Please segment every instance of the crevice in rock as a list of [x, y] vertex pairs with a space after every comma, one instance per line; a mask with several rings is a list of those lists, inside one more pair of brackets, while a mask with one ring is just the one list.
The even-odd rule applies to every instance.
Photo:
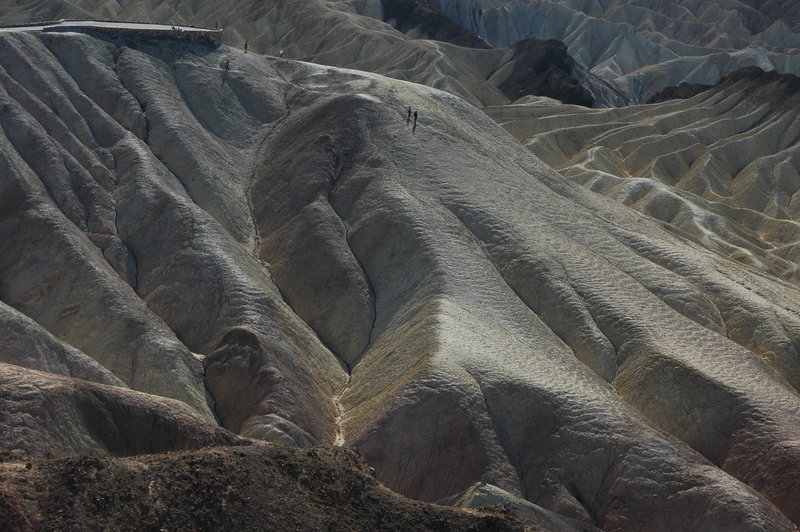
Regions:
[[[120, 86], [128, 92], [137, 104], [139, 106], [140, 112], [144, 119], [145, 128], [142, 140], [146, 145], [149, 137], [150, 123], [146, 111], [146, 107], [133, 91], [125, 84], [124, 80], [119, 71], [119, 56], [123, 53], [123, 49], [119, 47], [116, 47], [113, 53], [114, 65], [114, 72], [119, 80]], [[130, 132], [135, 135], [136, 135], [136, 132]]]
[[522, 464], [510, 436], [508, 429], [503, 421], [496, 415], [491, 407], [487, 396], [480, 382], [468, 370], [467, 372], [480, 390], [480, 394], [483, 401], [486, 412], [491, 422], [495, 434], [502, 447], [504, 453], [507, 459], [516, 472], [520, 490], [524, 499], [528, 499], [529, 493], [526, 481], [527, 473]]
[[[114, 208], [114, 222], [116, 234], [126, 251], [131, 260], [132, 272], [124, 272], [127, 274], [124, 280], [128, 283], [134, 291], [138, 293], [139, 285], [139, 272], [138, 261], [132, 248], [125, 241], [121, 235], [118, 224], [118, 217], [117, 202], [115, 197]], [[112, 267], [116, 272], [116, 268], [111, 264]], [[119, 275], [122, 272], [117, 271]]]
[[[115, 55], [115, 71], [122, 87], [127, 90], [138, 104], [145, 119], [145, 127], [144, 138], [141, 139], [147, 148], [149, 153], [153, 156], [168, 173], [174, 177], [175, 181], [179, 184], [183, 191], [186, 198], [190, 200], [196, 207], [208, 215], [211, 219], [216, 221], [216, 218], [203, 208], [197, 202], [191, 194], [180, 176], [173, 171], [166, 162], [153, 151], [149, 143], [150, 127], [150, 121], [147, 115], [146, 106], [135, 93], [131, 88], [126, 85], [122, 76], [120, 76], [117, 66], [117, 61]], [[225, 230], [224, 225], [217, 221], [222, 229]], [[233, 241], [237, 241], [235, 237]]]
[[205, 393], [206, 402], [213, 416], [216, 423], [220, 426], [222, 426], [221, 419], [217, 410], [217, 402], [212, 391], [210, 389], [207, 382], [207, 368], [204, 360], [199, 363], [201, 363], [203, 371], [202, 376], [203, 382], [203, 386]]
[[[90, 119], [84, 114], [86, 110], [85, 105], [88, 101], [90, 107], [97, 105], [90, 96], [86, 94], [78, 81], [73, 74], [60, 59], [51, 49], [46, 39], [42, 39], [42, 43], [48, 52], [66, 75], [66, 78], [72, 82], [77, 91], [73, 91], [69, 83], [65, 84], [59, 79], [59, 87], [64, 94], [72, 109], [75, 113], [82, 121], [91, 136], [91, 139], [98, 148], [106, 145], [98, 135], [94, 127], [92, 127], [94, 121]], [[85, 98], [84, 105], [75, 104], [79, 98]], [[58, 116], [66, 124], [67, 117], [62, 118], [59, 114]], [[76, 136], [76, 137], [83, 145], [85, 141]], [[105, 112], [98, 104], [97, 108]]]
[[345, 437], [343, 425], [344, 417], [344, 410], [341, 404], [341, 399], [347, 391], [352, 381], [352, 371], [350, 367], [346, 366], [348, 373], [348, 379], [340, 392], [332, 399], [336, 410], [336, 416], [335, 420], [336, 434], [333, 444], [334, 446], [343, 447], [345, 444]]
[[[370, 304], [372, 310], [370, 328], [366, 342], [360, 353], [353, 359], [352, 368], [342, 358], [337, 355], [346, 366], [349, 374], [352, 374], [352, 370], [356, 367], [373, 343], [377, 319], [377, 301], [375, 289], [366, 269], [360, 259], [355, 252], [350, 244], [349, 233], [345, 237], [350, 252], [357, 264], [367, 285], [370, 299]], [[331, 208], [337, 216], [341, 220], [339, 213], [335, 210], [331, 203]], [[343, 225], [347, 226], [342, 219]]]
[[[282, 122], [289, 118], [292, 110], [288, 104], [288, 93], [293, 85], [287, 84], [283, 96], [283, 101], [285, 108], [285, 114], [277, 120], [267, 125], [268, 130], [258, 145], [254, 152], [251, 174], [245, 194], [253, 228], [253, 234], [254, 240], [252, 253], [259, 261], [268, 272], [268, 265], [259, 260], [259, 253], [261, 242], [261, 238], [255, 214], [255, 207], [252, 200], [251, 192], [256, 180], [261, 155], [265, 150], [272, 135]], [[289, 305], [282, 293], [281, 298]]]
[[586, 500], [577, 486], [567, 484], [565, 486], [566, 490], [573, 498], [586, 512], [586, 513], [591, 520], [591, 524], [600, 528], [601, 524], [596, 511], [595, 511], [590, 503]]
[[355, 357], [352, 364], [352, 368], [346, 363], [349, 375], [372, 345], [377, 317], [376, 295], [374, 287], [366, 269], [350, 243], [349, 227], [339, 211], [335, 207], [333, 199], [333, 195], [342, 172], [342, 167], [343, 161], [338, 151], [332, 152], [332, 170], [331, 179], [327, 193], [327, 201], [332, 211], [340, 221], [346, 232], [344, 241], [347, 243], [347, 249], [355, 261], [367, 286], [372, 311], [370, 329], [366, 342], [360, 353]]
[[[285, 108], [285, 113], [282, 117], [267, 125], [268, 129], [255, 152], [249, 183], [246, 192], [246, 198], [254, 230], [254, 246], [251, 252], [262, 266], [280, 295], [282, 301], [291, 309], [295, 316], [313, 331], [319, 341], [338, 361], [343, 369], [350, 375], [352, 371], [350, 364], [330, 345], [326, 342], [313, 327], [296, 312], [280, 286], [274, 279], [269, 268], [269, 264], [260, 259], [261, 237], [252, 196], [252, 190], [255, 184], [261, 158], [267, 148], [271, 137], [284, 121], [290, 118], [291, 108], [288, 104], [290, 90], [297, 89], [297, 86], [287, 82], [283, 96], [283, 100]], [[330, 189], [327, 195], [330, 201]], [[338, 215], [331, 205], [331, 210]]]

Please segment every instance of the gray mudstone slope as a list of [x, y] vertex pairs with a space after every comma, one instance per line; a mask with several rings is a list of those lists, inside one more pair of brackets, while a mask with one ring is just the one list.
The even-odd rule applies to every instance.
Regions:
[[[220, 49], [140, 41], [108, 41], [85, 35], [13, 33], [0, 35], [0, 188], [0, 300], [102, 366], [132, 389], [180, 400], [240, 435], [300, 445], [337, 443], [358, 448], [386, 486], [428, 502], [448, 499], [482, 481], [545, 510], [607, 530], [794, 530], [799, 508], [800, 398], [785, 368], [797, 363], [800, 293], [796, 285], [729, 259], [666, 229], [648, 217], [564, 179], [479, 110], [449, 93], [380, 76]], [[780, 339], [793, 348], [773, 358], [752, 347]], [[415, 134], [404, 123], [408, 105], [420, 112]], [[752, 329], [752, 344], [737, 342], [736, 330]]]

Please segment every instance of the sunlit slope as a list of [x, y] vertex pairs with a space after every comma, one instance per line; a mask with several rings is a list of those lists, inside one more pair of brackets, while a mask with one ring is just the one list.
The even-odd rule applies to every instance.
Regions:
[[[479, 110], [444, 92], [374, 75], [220, 49], [199, 49], [174, 43], [106, 42], [86, 35], [30, 34], [1, 35], [0, 301], [11, 308], [1, 319], [23, 320], [77, 360], [89, 356], [132, 389], [185, 401], [240, 435], [300, 445], [335, 442], [359, 448], [383, 483], [405, 494], [430, 501], [453, 497], [481, 480], [556, 513], [610, 530], [792, 530], [798, 516], [800, 292], [795, 286], [713, 253], [621, 205], [569, 182], [523, 147]], [[419, 112], [416, 130], [406, 125], [407, 105]]]
[[553, 107], [541, 100], [524, 105], [491, 108], [486, 111], [523, 142], [529, 149], [570, 179], [633, 207], [669, 225], [684, 236], [732, 258], [787, 279], [796, 281], [800, 247], [800, 197], [796, 194], [800, 188], [800, 122], [798, 118], [800, 79], [793, 76], [781, 76], [752, 69], [733, 73], [721, 85], [687, 100], [674, 100], [658, 104], [611, 110], [586, 111], [574, 106]]

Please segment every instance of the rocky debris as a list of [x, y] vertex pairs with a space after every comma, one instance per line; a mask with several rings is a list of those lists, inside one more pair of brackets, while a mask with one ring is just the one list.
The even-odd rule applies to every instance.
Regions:
[[509, 62], [490, 78], [511, 101], [515, 101], [525, 96], [531, 95], [551, 97], [565, 103], [593, 107], [594, 100], [590, 92], [572, 76], [575, 65], [573, 58], [569, 56], [563, 43], [553, 40], [544, 41], [536, 38], [528, 38], [519, 41], [512, 46], [513, 54]]
[[11, 453], [0, 453], [0, 529], [22, 531], [48, 529], [178, 530], [199, 529], [253, 530], [359, 530], [522, 531], [524, 527], [509, 511], [497, 506], [478, 510], [464, 510], [432, 505], [406, 499], [387, 490], [370, 476], [367, 464], [352, 450], [321, 447], [292, 449], [277, 445], [258, 445], [250, 447], [216, 447], [202, 450], [142, 456], [124, 459], [106, 459], [76, 456], [53, 460], [38, 460]]
[[184, 403], [113, 386], [109, 386], [22, 368], [0, 363], [0, 448], [19, 452], [36, 457], [55, 457], [77, 453], [95, 456], [121, 456], [197, 448], [212, 445], [247, 445], [248, 441], [233, 434], [204, 418]]

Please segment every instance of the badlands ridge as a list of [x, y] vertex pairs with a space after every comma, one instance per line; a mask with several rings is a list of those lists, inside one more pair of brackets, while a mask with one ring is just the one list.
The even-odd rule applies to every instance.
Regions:
[[515, 43], [528, 38], [562, 41], [577, 67], [571, 75], [579, 80], [601, 106], [643, 103], [663, 88], [684, 82], [714, 84], [726, 73], [748, 66], [800, 75], [800, 3], [796, 0], [745, 1], [581, 0], [302, 0], [171, 2], [153, 0], [101, 3], [91, 0], [40, 1], [21, 4], [12, 0], [0, 0], [0, 20], [7, 24], [46, 20], [97, 18], [226, 28], [223, 38], [227, 44], [241, 48], [247, 40], [251, 51], [276, 55], [282, 48], [288, 57], [334, 66], [355, 68], [432, 86], [455, 94], [474, 104], [493, 105], [508, 103], [508, 97], [497, 88], [516, 70], [528, 71], [529, 65], [514, 58]]
[[[237, 472], [282, 454], [286, 484], [317, 493], [320, 515], [335, 515], [338, 495], [323, 494], [302, 468], [335, 468], [324, 477], [347, 484], [347, 497], [381, 497], [414, 523], [433, 528], [439, 511], [450, 512], [451, 528], [527, 525], [552, 530], [795, 530], [800, 520], [800, 290], [797, 285], [797, 83], [795, 78], [741, 71], [691, 99], [613, 109], [589, 109], [529, 96], [515, 105], [475, 67], [459, 78], [446, 76], [483, 55], [496, 62], [508, 49], [478, 50], [414, 39], [356, 13], [376, 4], [352, 1], [330, 23], [364, 23], [362, 56], [340, 56], [356, 66], [422, 49], [414, 79], [438, 88], [403, 81], [413, 69], [369, 73], [176, 40], [33, 31], [0, 32], [0, 447], [11, 451], [0, 486], [0, 512], [16, 516], [11, 525], [32, 528], [59, 503], [33, 495], [26, 471], [51, 484], [77, 490], [85, 504], [101, 505], [90, 492], [92, 478], [131, 487], [114, 491], [115, 501], [142, 495], [136, 486], [186, 464]], [[370, 481], [369, 465], [384, 486], [415, 499], [470, 507], [504, 502], [517, 516], [438, 509], [388, 495]], [[156, 495], [141, 512], [158, 525], [182, 527], [156, 508], [181, 490]], [[348, 451], [292, 451], [253, 440], [293, 446], [335, 445], [358, 449], [366, 465]], [[213, 445], [245, 447], [121, 460], [108, 458], [193, 449]], [[333, 64], [336, 52], [321, 49], [312, 59]], [[420, 114], [414, 129], [407, 122], [408, 106]], [[268, 12], [277, 17], [289, 8], [276, 1]], [[281, 45], [265, 35], [253, 48]], [[60, 517], [84, 524], [92, 513]], [[209, 477], [207, 490], [221, 489], [218, 477]], [[63, 459], [74, 452], [95, 458]]]

